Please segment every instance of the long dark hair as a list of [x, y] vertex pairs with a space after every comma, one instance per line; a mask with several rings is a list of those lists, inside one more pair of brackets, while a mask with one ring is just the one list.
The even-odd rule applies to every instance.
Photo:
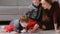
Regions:
[[52, 0], [44, 0], [50, 4], [52, 3]]

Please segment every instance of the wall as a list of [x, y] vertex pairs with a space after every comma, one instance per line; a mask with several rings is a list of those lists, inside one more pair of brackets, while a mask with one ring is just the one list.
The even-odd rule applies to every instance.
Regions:
[[[20, 15], [26, 13], [26, 9], [27, 10], [26, 7], [30, 5], [32, 2], [31, 0], [0, 0], [0, 20], [10, 20], [15, 18], [19, 18]], [[57, 1], [60, 3], [60, 0]], [[21, 8], [25, 8], [25, 9], [21, 9]]]
[[[10, 20], [15, 18], [19, 18], [20, 15], [26, 13], [26, 9], [27, 11], [26, 7], [30, 5], [32, 3], [31, 0], [0, 0], [0, 21], [3, 21]], [[25, 8], [25, 9], [24, 10], [24, 8]]]

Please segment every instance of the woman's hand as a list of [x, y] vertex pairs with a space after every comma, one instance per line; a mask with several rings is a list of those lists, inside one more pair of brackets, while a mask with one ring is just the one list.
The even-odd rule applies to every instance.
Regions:
[[60, 30], [54, 30], [58, 33], [60, 33]]

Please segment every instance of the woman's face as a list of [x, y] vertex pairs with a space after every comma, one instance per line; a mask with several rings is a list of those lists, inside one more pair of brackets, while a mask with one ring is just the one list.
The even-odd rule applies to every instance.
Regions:
[[47, 9], [47, 5], [48, 5], [46, 1], [45, 0], [41, 0], [42, 6], [44, 9]]
[[40, 2], [39, 0], [32, 0], [33, 4], [37, 6], [41, 3]]

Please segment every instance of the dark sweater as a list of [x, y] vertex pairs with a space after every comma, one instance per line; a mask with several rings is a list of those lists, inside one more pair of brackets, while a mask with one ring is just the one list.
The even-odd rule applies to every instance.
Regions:
[[48, 16], [48, 20], [44, 21], [43, 21], [39, 24], [42, 29], [42, 25], [45, 25], [46, 26], [46, 30], [54, 29], [54, 23], [57, 23], [57, 13], [56, 13], [58, 10], [56, 6], [56, 3], [53, 3], [51, 4], [52, 6], [50, 10], [46, 9], [42, 12], [46, 13], [44, 15], [46, 14]]

